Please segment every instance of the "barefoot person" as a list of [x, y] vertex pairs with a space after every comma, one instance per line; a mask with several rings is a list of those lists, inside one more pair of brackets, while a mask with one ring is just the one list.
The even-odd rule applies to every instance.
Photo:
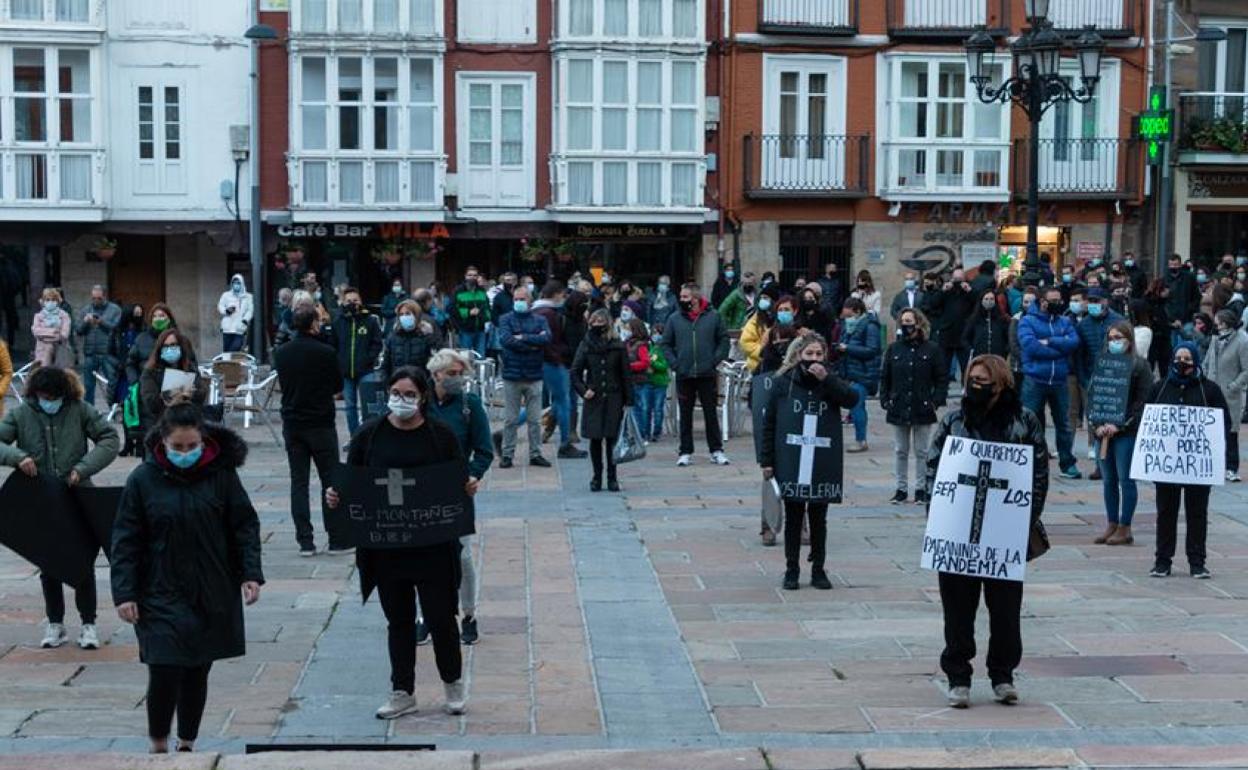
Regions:
[[[1009, 705], [1019, 699], [1013, 676], [1022, 656], [1021, 624], [1022, 582], [939, 572], [939, 587], [944, 617], [945, 646], [940, 662], [949, 684], [948, 701], [953, 708], [969, 707], [973, 660], [976, 654], [975, 620], [982, 592], [989, 615], [990, 638], [985, 662], [997, 701]], [[1020, 404], [1006, 360], [996, 355], [981, 355], [970, 361], [961, 408], [949, 411], [938, 425], [927, 461], [926, 488], [930, 496], [947, 438], [964, 437], [984, 441], [1029, 446], [1034, 449], [1031, 524], [1034, 528], [1042, 512], [1048, 488], [1048, 459], [1044, 433], [1036, 416]]]
[[207, 698], [207, 681], [213, 661], [245, 655], [243, 605], [257, 602], [263, 582], [259, 520], [237, 473], [248, 453], [244, 440], [224, 427], [205, 425], [199, 408], [181, 401], [166, 409], [148, 441], [148, 459], [128, 477], [113, 529], [111, 577], [113, 599], [120, 619], [135, 626], [141, 661], [148, 666], [147, 714], [152, 753], [165, 753], [175, 711], [177, 715], [178, 752], [193, 750]]

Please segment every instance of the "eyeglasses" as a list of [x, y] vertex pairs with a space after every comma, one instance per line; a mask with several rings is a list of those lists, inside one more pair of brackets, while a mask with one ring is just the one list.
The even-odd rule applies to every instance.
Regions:
[[415, 404], [419, 402], [420, 394], [415, 391], [400, 391], [396, 389], [390, 389], [390, 397], [399, 399], [403, 402], [409, 404]]

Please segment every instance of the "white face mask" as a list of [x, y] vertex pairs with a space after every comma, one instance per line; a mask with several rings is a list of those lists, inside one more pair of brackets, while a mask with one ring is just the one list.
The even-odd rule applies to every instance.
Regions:
[[419, 402], [413, 403], [406, 400], [401, 397], [392, 395], [389, 399], [387, 404], [390, 411], [392, 413], [401, 420], [408, 420], [417, 414], [420, 410], [420, 406]]

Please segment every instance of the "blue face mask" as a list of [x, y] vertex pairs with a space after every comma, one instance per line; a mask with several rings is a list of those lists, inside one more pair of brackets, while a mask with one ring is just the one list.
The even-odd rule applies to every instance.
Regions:
[[203, 446], [201, 445], [185, 453], [174, 450], [165, 445], [166, 457], [172, 465], [180, 469], [188, 469], [193, 467], [199, 462], [202, 457], [203, 451]]
[[735, 277], [735, 272], [730, 270], [724, 272], [724, 276], [728, 281], [732, 281]]
[[1097, 303], [1092, 303], [1088, 305], [1087, 311], [1090, 316], [1094, 318], [1097, 318], [1103, 315], [1104, 310], [1103, 306]]
[[1127, 340], [1110, 340], [1107, 344], [1107, 349], [1111, 354], [1120, 355], [1127, 351]]
[[416, 320], [414, 316], [405, 314], [399, 317], [399, 322], [402, 329], [408, 331], [414, 330], [416, 326]]
[[1084, 313], [1084, 307], [1082, 301], [1070, 301], [1069, 308], [1072, 313], [1078, 315]]
[[764, 311], [769, 311], [772, 305], [771, 299], [767, 297], [762, 297], [764, 298], [760, 298], [757, 304], [759, 310]]
[[176, 364], [182, 359], [182, 351], [180, 346], [168, 346], [161, 349], [161, 359], [167, 364]]
[[652, 335], [652, 342], [657, 343], [661, 343], [664, 336], [660, 333], [656, 333]]
[[1062, 283], [1071, 283], [1073, 280], [1073, 275], [1068, 273], [1064, 273], [1061, 277]]
[[243, 294], [243, 287], [242, 283], [234, 282], [231, 287], [234, 294]]
[[908, 290], [913, 290], [916, 286], [916, 281], [912, 279], [905, 279], [905, 288]]
[[513, 304], [513, 308], [516, 313], [523, 314], [529, 312], [529, 304], [527, 300], [515, 300]]
[[55, 415], [60, 411], [63, 405], [63, 399], [52, 399], [52, 400], [40, 398], [39, 397], [38, 402], [41, 410], [49, 415]]
[[787, 310], [782, 310], [777, 312], [777, 321], [782, 325], [788, 325], [792, 323], [794, 319], [794, 315], [793, 311]]
[[403, 291], [403, 287], [400, 285], [393, 285], [392, 288], [392, 293], [397, 296], [402, 295]]

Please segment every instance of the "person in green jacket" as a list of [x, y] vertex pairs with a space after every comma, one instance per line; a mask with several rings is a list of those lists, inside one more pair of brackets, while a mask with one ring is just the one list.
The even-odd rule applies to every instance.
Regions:
[[[480, 396], [468, 390], [473, 370], [471, 360], [464, 354], [451, 349], [443, 349], [433, 354], [426, 365], [434, 387], [425, 412], [427, 416], [445, 423], [456, 436], [468, 463], [469, 484], [477, 486], [492, 464], [494, 456], [489, 419]], [[461, 644], [474, 646], [479, 638], [476, 615], [477, 575], [472, 558], [472, 536], [461, 537], [460, 563], [462, 575], [459, 591], [459, 600], [462, 617], [460, 628]], [[417, 644], [425, 644], [429, 639], [429, 632], [423, 621], [418, 604]]]
[[662, 350], [663, 324], [656, 323], [652, 325], [648, 349], [648, 366], [644, 381], [634, 386], [635, 404], [633, 408], [643, 439], [650, 442], [658, 441], [661, 437], [664, 420], [665, 404], [671, 379], [669, 364]]
[[741, 329], [753, 311], [757, 294], [757, 286], [754, 273], [746, 272], [743, 276], [740, 284], [730, 292], [717, 309], [729, 331], [736, 331]]
[[[0, 419], [0, 465], [15, 468], [30, 477], [41, 476], [60, 479], [70, 486], [89, 486], [91, 478], [108, 466], [118, 456], [121, 441], [118, 433], [96, 409], [85, 402], [83, 384], [73, 372], [50, 366], [37, 368], [27, 382], [23, 403]], [[41, 574], [47, 621], [41, 648], [61, 647], [67, 640], [64, 624], [65, 604], [61, 582]], [[75, 601], [82, 623], [78, 643], [82, 649], [98, 649], [100, 642], [95, 624], [97, 607], [96, 585], [93, 581], [75, 588]]]
[[491, 314], [491, 303], [487, 293], [481, 282], [481, 277], [476, 267], [469, 266], [465, 274], [465, 281], [455, 289], [452, 296], [451, 319], [457, 334], [459, 347], [473, 350], [483, 357], [486, 353], [487, 325], [493, 320]]

